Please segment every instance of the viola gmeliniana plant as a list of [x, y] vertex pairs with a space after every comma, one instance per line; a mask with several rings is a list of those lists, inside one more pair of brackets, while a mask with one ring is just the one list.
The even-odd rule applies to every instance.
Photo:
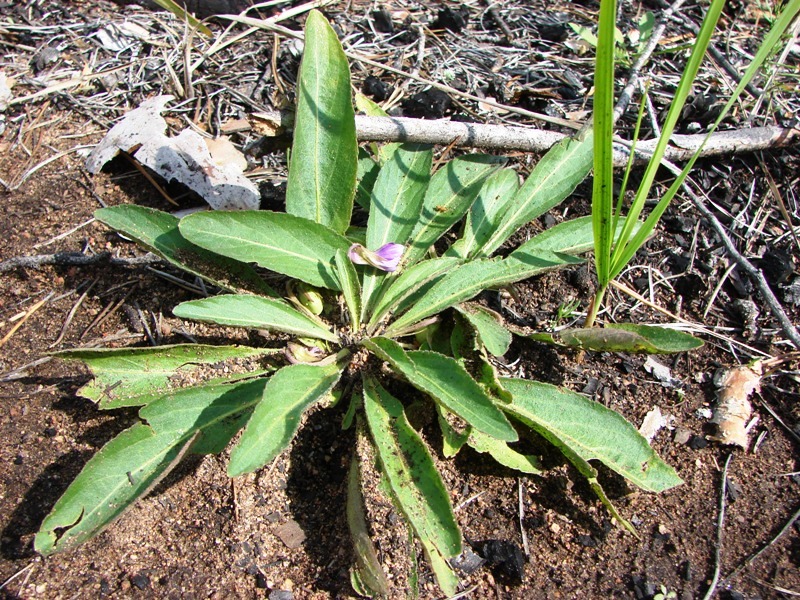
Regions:
[[[434, 405], [442, 433], [442, 454], [452, 458], [465, 444], [522, 473], [540, 473], [537, 458], [518, 451], [513, 444], [533, 431], [558, 448], [588, 481], [602, 502], [625, 527], [632, 529], [605, 497], [590, 461], [598, 460], [644, 491], [661, 492], [682, 482], [623, 416], [576, 393], [536, 381], [498, 376], [490, 358], [506, 353], [513, 337], [500, 315], [475, 300], [482, 292], [583, 262], [578, 256], [593, 248], [593, 218], [568, 220], [529, 240], [503, 257], [492, 256], [517, 230], [563, 201], [592, 170], [595, 142], [591, 128], [554, 146], [539, 162], [525, 182], [498, 157], [473, 153], [451, 160], [432, 173], [432, 148], [416, 144], [388, 144], [371, 155], [357, 146], [349, 66], [334, 31], [316, 10], [306, 20], [305, 49], [298, 81], [296, 121], [284, 211], [211, 211], [178, 219], [160, 211], [129, 205], [98, 210], [96, 218], [169, 262], [222, 289], [226, 293], [179, 304], [172, 312], [183, 319], [289, 334], [291, 340], [280, 348], [190, 344], [145, 348], [66, 350], [60, 357], [85, 361], [95, 377], [78, 392], [105, 410], [138, 406], [140, 421], [107, 443], [86, 465], [43, 522], [34, 543], [42, 555], [67, 550], [93, 537], [151, 489], [187, 454], [221, 453], [241, 431], [231, 451], [227, 472], [232, 478], [263, 468], [288, 447], [308, 410], [348, 402], [342, 428], [355, 428], [357, 439], [350, 469], [346, 512], [356, 556], [351, 578], [355, 590], [366, 595], [387, 595], [389, 585], [371, 541], [361, 492], [365, 474], [378, 472], [388, 495], [419, 542], [443, 592], [454, 595], [459, 581], [448, 560], [462, 553], [462, 538], [449, 497], [427, 445], [406, 418], [409, 401], [424, 398]], [[698, 345], [692, 337], [668, 329], [636, 330], [637, 350], [676, 351]], [[285, 278], [285, 295], [268, 286], [252, 263]], [[366, 229], [351, 225], [355, 199], [369, 211]], [[443, 235], [460, 224], [460, 237], [449, 246]], [[226, 373], [217, 367], [228, 362], [246, 366]], [[400, 400], [388, 390], [417, 389]]]

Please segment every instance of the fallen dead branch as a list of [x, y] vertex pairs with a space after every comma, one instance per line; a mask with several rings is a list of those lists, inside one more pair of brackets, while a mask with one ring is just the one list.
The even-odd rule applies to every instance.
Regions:
[[[483, 149], [514, 151], [544, 152], [567, 136], [561, 133], [520, 126], [498, 125], [458, 122], [447, 120], [430, 120], [400, 117], [377, 117], [358, 115], [356, 119], [357, 136], [360, 141], [379, 142], [404, 142], [462, 146]], [[714, 156], [744, 153], [773, 148], [790, 146], [800, 141], [800, 129], [790, 129], [774, 126], [766, 126], [712, 133], [700, 156]], [[667, 149], [666, 159], [672, 162], [678, 162], [690, 159], [705, 139], [705, 134], [683, 135], [676, 134], [671, 137], [672, 145]], [[268, 124], [271, 130], [289, 131], [293, 123], [293, 114], [287, 111], [279, 112], [254, 113], [253, 119], [258, 121], [261, 128]], [[637, 142], [637, 162], [645, 162], [656, 146], [658, 139]], [[619, 144], [615, 156], [615, 165], [624, 166], [627, 162], [627, 151]]]
[[127, 258], [113, 257], [107, 252], [89, 256], [78, 253], [61, 252], [60, 253], [17, 257], [0, 262], [0, 274], [20, 268], [36, 268], [47, 265], [68, 266], [88, 266], [107, 263], [118, 266], [143, 266], [161, 262], [160, 257], [150, 254], [139, 257]]

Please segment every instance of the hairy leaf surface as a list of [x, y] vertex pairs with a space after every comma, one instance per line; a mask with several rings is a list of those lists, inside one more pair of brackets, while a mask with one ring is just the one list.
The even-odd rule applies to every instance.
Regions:
[[249, 420], [242, 436], [232, 452], [227, 472], [231, 477], [254, 471], [268, 463], [288, 446], [298, 429], [302, 415], [311, 405], [325, 396], [333, 387], [341, 376], [339, 367], [336, 363], [323, 366], [300, 364], [285, 367], [272, 376], [265, 388], [262, 397]]
[[286, 198], [286, 212], [326, 225], [338, 233], [344, 233], [349, 225], [355, 192], [358, 155], [354, 112], [351, 93], [349, 65], [335, 32], [319, 11], [312, 10], [306, 20], [304, 52], [297, 83], [297, 106]]
[[454, 359], [434, 352], [424, 351], [404, 351], [398, 343], [387, 338], [378, 337], [364, 342], [364, 346], [387, 362], [416, 388], [431, 396], [435, 401], [460, 417], [476, 429], [501, 440], [516, 441], [519, 437], [502, 412], [493, 401], [458, 362]]
[[404, 265], [411, 265], [417, 262], [438, 239], [463, 217], [474, 201], [486, 178], [502, 166], [504, 159], [486, 155], [468, 155], [451, 160], [432, 176], [424, 198], [422, 208], [410, 239], [410, 245], [403, 259]]
[[520, 186], [518, 173], [511, 169], [503, 169], [489, 176], [481, 189], [476, 200], [467, 214], [464, 234], [460, 241], [459, 250], [461, 256], [470, 256], [486, 243], [499, 225], [501, 219]]
[[[388, 243], [406, 244], [419, 218], [424, 196], [429, 183], [433, 152], [430, 147], [417, 144], [405, 144], [398, 147], [381, 169], [372, 191], [367, 229], [367, 248], [373, 251]], [[374, 301], [379, 288], [386, 279], [386, 274], [372, 269], [366, 269], [364, 273], [364, 318]]]
[[461, 552], [461, 535], [453, 514], [449, 496], [427, 449], [417, 433], [408, 422], [401, 403], [391, 395], [373, 377], [364, 377], [364, 407], [370, 431], [380, 460], [392, 491], [404, 514], [419, 538], [431, 544], [443, 555], [448, 558], [455, 556]]
[[139, 423], [119, 434], [90, 459], [44, 521], [36, 537], [35, 546], [38, 552], [46, 554], [69, 549], [91, 538], [116, 519], [138, 499], [150, 491], [177, 463], [184, 454], [198, 444], [202, 451], [218, 451], [235, 433], [230, 424], [257, 402], [263, 392], [265, 379], [236, 384], [184, 389], [163, 398], [142, 409], [141, 416], [151, 420], [149, 425]]
[[[78, 394], [99, 404], [101, 409], [146, 405], [168, 392], [175, 391], [181, 378], [196, 380], [202, 374], [210, 380], [231, 376], [222, 370], [225, 361], [240, 360], [273, 354], [277, 350], [239, 346], [216, 346], [197, 344], [181, 344], [158, 347], [107, 349], [79, 349], [60, 352], [55, 356], [70, 360], [82, 360], [89, 368], [95, 378], [78, 390]], [[251, 372], [249, 376], [256, 375], [260, 372]]]
[[488, 308], [479, 304], [467, 302], [456, 306], [457, 310], [461, 313], [476, 331], [482, 343], [493, 356], [502, 356], [507, 352], [512, 340], [512, 334], [504, 325], [500, 315]]
[[559, 448], [577, 454], [583, 461], [598, 460], [642, 489], [658, 492], [669, 489], [682, 483], [673, 468], [661, 460], [634, 427], [619, 414], [574, 392], [539, 382], [510, 378], [501, 378], [502, 384], [513, 395], [513, 402], [502, 407], [531, 427]]
[[475, 256], [489, 256], [523, 225], [540, 216], [564, 200], [588, 174], [592, 166], [592, 158], [593, 142], [591, 133], [587, 132], [582, 138], [567, 138], [552, 147], [542, 158], [510, 202], [495, 230]]
[[581, 261], [570, 256], [544, 252], [538, 256], [526, 256], [522, 259], [509, 257], [505, 259], [485, 259], [475, 260], [461, 265], [452, 270], [439, 280], [404, 314], [387, 328], [387, 335], [396, 335], [409, 326], [425, 318], [438, 313], [454, 305], [472, 298], [482, 291], [491, 287], [506, 285], [557, 268], [572, 264], [579, 264]]
[[247, 291], [272, 296], [278, 296], [249, 265], [204, 249], [186, 240], [179, 231], [179, 219], [170, 214], [147, 207], [132, 205], [123, 205], [95, 210], [95, 218], [110, 227], [133, 239], [139, 244], [176, 267], [201, 278], [226, 290], [237, 292]]
[[340, 290], [333, 266], [336, 249], [348, 250], [351, 244], [346, 238], [324, 226], [309, 220], [288, 214], [268, 211], [215, 211], [190, 215], [181, 220], [179, 227], [182, 235], [198, 246], [244, 262], [254, 262], [265, 268], [299, 279], [311, 285]]
[[175, 315], [182, 318], [252, 329], [264, 329], [335, 342], [339, 337], [321, 323], [302, 313], [285, 302], [280, 300], [250, 295], [240, 295], [230, 294], [184, 302], [172, 309]]

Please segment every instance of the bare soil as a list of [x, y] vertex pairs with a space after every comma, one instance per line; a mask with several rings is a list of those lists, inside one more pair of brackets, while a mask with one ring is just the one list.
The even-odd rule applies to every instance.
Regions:
[[[677, 383], [667, 387], [644, 369], [645, 358], [611, 353], [569, 354], [526, 339], [516, 339], [504, 360], [508, 372], [584, 392], [639, 425], [654, 405], [674, 416], [674, 429], [660, 431], [652, 445], [686, 483], [660, 495], [639, 492], [605, 469], [600, 478], [619, 511], [637, 527], [638, 538], [616, 525], [579, 475], [554, 451], [535, 438], [526, 441], [548, 468], [543, 476], [521, 477], [466, 449], [453, 461], [440, 456], [441, 441], [429, 416], [420, 415], [419, 425], [440, 467], [465, 538], [477, 554], [487, 554], [485, 541], [509, 542], [525, 551], [521, 580], [502, 563], [461, 574], [468, 598], [652, 598], [663, 589], [682, 599], [701, 598], [710, 586], [718, 559], [721, 581], [717, 595], [730, 598], [782, 598], [800, 594], [800, 529], [797, 521], [773, 542], [800, 507], [799, 445], [798, 373], [785, 368], [767, 379], [755, 403], [757, 448], [744, 453], [709, 440], [710, 427], [702, 412], [715, 402], [714, 372], [752, 357], [739, 343], [766, 355], [780, 355], [790, 349], [743, 275], [725, 279], [717, 304], [704, 316], [709, 296], [726, 269], [718, 239], [690, 207], [677, 203], [624, 282], [689, 321], [720, 328], [727, 340], [708, 338], [702, 350], [662, 360]], [[195, 296], [146, 267], [121, 268], [102, 263], [87, 267], [45, 266], [0, 274], [0, 586], [4, 598], [335, 598], [352, 596], [348, 572], [352, 559], [344, 513], [347, 467], [356, 437], [340, 428], [342, 409], [313, 411], [289, 450], [261, 472], [231, 481], [225, 474], [226, 456], [192, 457], [101, 535], [74, 551], [44, 559], [33, 552], [32, 539], [41, 521], [91, 455], [137, 418], [134, 411], [103, 412], [74, 393], [89, 377], [81, 367], [55, 359], [30, 366], [53, 351], [84, 346], [114, 347], [149, 344], [140, 318], [158, 343], [176, 343], [230, 334], [249, 344], [269, 343], [258, 336], [206, 328], [173, 318], [170, 307]], [[46, 158], [66, 152], [0, 196], [0, 259], [58, 252], [109, 253], [131, 257], [143, 252], [90, 219], [99, 206], [135, 203], [173, 210], [143, 176], [122, 160], [92, 179], [73, 147], [97, 142], [105, 131], [104, 121], [76, 111], [74, 99], [55, 96], [8, 109], [0, 145], [0, 178], [11, 183]], [[521, 324], [544, 327], [566, 299], [578, 298], [585, 307], [591, 290], [589, 274], [577, 270], [543, 276], [518, 286], [516, 298], [504, 299], [505, 316]], [[370, 498], [376, 546], [393, 582], [393, 597], [408, 597], [407, 534], [389, 502]], [[708, 181], [728, 180], [717, 194], [729, 196], [726, 207], [746, 204], [758, 163], [749, 157], [699, 165]], [[665, 316], [616, 292], [608, 298], [609, 320], [666, 321]], [[783, 192], [797, 184], [798, 158], [795, 148], [763, 156]], [[71, 2], [68, 9], [85, 20], [115, 14], [113, 4]], [[420, 560], [420, 598], [441, 598], [418, 548], [409, 548]], [[751, 298], [761, 310], [755, 321], [746, 324], [732, 303]], [[723, 465], [730, 454], [724, 524], [718, 525]], [[788, 237], [777, 247], [789, 256], [789, 282], [795, 276], [796, 249]], [[585, 215], [587, 191], [580, 189], [569, 210]], [[7, 48], [31, 41], [0, 31]], [[356, 3], [350, 10], [360, 20], [370, 7]], [[754, 552], [765, 551], [738, 571]], [[765, 252], [757, 240], [749, 252]], [[197, 203], [184, 195], [182, 205]]]

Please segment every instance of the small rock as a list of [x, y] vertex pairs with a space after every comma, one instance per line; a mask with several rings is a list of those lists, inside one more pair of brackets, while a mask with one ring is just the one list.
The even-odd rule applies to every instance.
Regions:
[[675, 443], [682, 444], [686, 444], [693, 438], [693, 433], [689, 430], [681, 427], [677, 427], [675, 431], [674, 439]]
[[149, 587], [150, 587], [150, 579], [148, 575], [144, 572], [140, 572], [130, 577], [131, 584], [141, 591]]
[[568, 27], [565, 23], [551, 22], [544, 22], [536, 24], [539, 36], [542, 40], [559, 43], [564, 41], [569, 37]]
[[290, 549], [294, 549], [299, 548], [306, 539], [306, 535], [298, 523], [293, 520], [291, 520], [286, 523], [275, 528], [274, 532], [285, 545]]
[[462, 553], [450, 561], [453, 567], [458, 569], [467, 575], [473, 573], [485, 563], [485, 560], [475, 553], [468, 547], [465, 546]]
[[291, 591], [281, 590], [274, 590], [269, 593], [268, 600], [293, 600], [293, 594]]
[[410, 116], [437, 119], [442, 118], [453, 102], [446, 93], [436, 89], [431, 89], [426, 91], [418, 93], [406, 100], [403, 104], [404, 111]]
[[362, 87], [362, 90], [365, 95], [370, 96], [377, 102], [381, 102], [387, 99], [391, 94], [394, 89], [375, 76], [371, 75], [366, 78]]
[[492, 565], [496, 576], [504, 578], [512, 585], [518, 585], [522, 583], [524, 571], [524, 555], [521, 549], [517, 544], [504, 540], [487, 540], [477, 544], [477, 550], [488, 563]]
[[394, 33], [395, 29], [393, 24], [391, 14], [384, 8], [372, 11], [370, 14], [374, 24], [375, 30], [381, 33]]
[[693, 435], [692, 439], [689, 442], [688, 446], [694, 450], [697, 450], [705, 448], [708, 446], [708, 442], [705, 438], [701, 436]]
[[463, 4], [457, 9], [451, 9], [449, 6], [439, 10], [437, 18], [429, 27], [433, 30], [447, 29], [457, 34], [466, 27], [469, 16], [469, 9]]
[[741, 495], [743, 491], [742, 486], [731, 479], [727, 479], [726, 484], [726, 490], [728, 498], [731, 502], [735, 502]]

